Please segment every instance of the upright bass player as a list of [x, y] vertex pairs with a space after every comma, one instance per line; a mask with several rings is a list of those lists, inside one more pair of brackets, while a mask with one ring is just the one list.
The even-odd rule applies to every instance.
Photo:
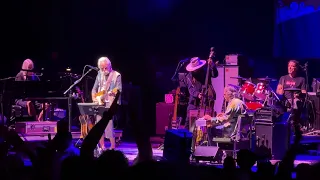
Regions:
[[[187, 72], [188, 70], [188, 74], [186, 75], [186, 79], [188, 91], [190, 95], [187, 109], [187, 113], [191, 110], [198, 110], [198, 109], [200, 105], [200, 101], [203, 96], [202, 91], [205, 84], [206, 76], [208, 73], [208, 87], [212, 89], [211, 82], [211, 77], [216, 78], [218, 75], [218, 71], [215, 63], [212, 63], [212, 59], [210, 58], [206, 61], [207, 60], [202, 60], [201, 61], [199, 57], [193, 57], [190, 61], [190, 62], [186, 67]], [[186, 129], [190, 129], [189, 121], [189, 117], [187, 116], [185, 123], [185, 127]], [[213, 88], [212, 91], [210, 92], [213, 92]], [[215, 97], [212, 98], [215, 99]]]

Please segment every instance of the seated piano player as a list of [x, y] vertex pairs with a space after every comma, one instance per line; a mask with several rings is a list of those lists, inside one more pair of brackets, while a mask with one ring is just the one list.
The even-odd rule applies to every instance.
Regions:
[[228, 104], [225, 113], [219, 113], [216, 117], [212, 117], [208, 115], [204, 115], [203, 119], [207, 120], [207, 124], [209, 128], [208, 131], [208, 136], [211, 143], [211, 140], [215, 137], [220, 137], [229, 138], [232, 134], [236, 125], [238, 117], [241, 115], [246, 113], [246, 107], [243, 101], [237, 98], [237, 90], [231, 86], [227, 86], [224, 90], [224, 98]]
[[[41, 121], [43, 118], [43, 113], [41, 110], [41, 108], [42, 108], [40, 103], [34, 103], [30, 101], [26, 101], [22, 99], [16, 99], [15, 102], [15, 104], [27, 110], [29, 116], [34, 117], [36, 120]], [[31, 59], [27, 59], [23, 62], [21, 70], [16, 76], [15, 81], [38, 81], [39, 79], [39, 77], [33, 74], [35, 73], [31, 72], [34, 68], [34, 64], [32, 60]], [[39, 115], [38, 117], [37, 115], [37, 111], [35, 110], [37, 110], [41, 111]]]

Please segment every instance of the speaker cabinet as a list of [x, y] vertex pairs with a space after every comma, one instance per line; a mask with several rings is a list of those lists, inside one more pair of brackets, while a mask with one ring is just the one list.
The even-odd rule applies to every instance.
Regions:
[[218, 77], [214, 78], [211, 79], [212, 85], [213, 88], [217, 96], [216, 97], [215, 105], [214, 107], [214, 111], [218, 113], [221, 112], [222, 112], [222, 108], [224, 99], [223, 98], [223, 94], [224, 88], [230, 84], [236, 85], [238, 84], [238, 80], [237, 79], [233, 79], [230, 77], [237, 77], [239, 74], [239, 67], [237, 66], [230, 66], [224, 65], [226, 66], [218, 66], [217, 68], [219, 75]]
[[288, 124], [286, 121], [283, 121], [278, 123], [260, 122], [256, 122], [255, 126], [256, 134], [256, 142], [257, 148], [256, 146], [257, 153], [261, 155], [261, 153], [266, 154], [263, 152], [261, 152], [261, 147], [265, 147], [269, 149], [271, 153], [273, 159], [279, 160], [283, 158], [285, 154], [289, 147], [290, 139], [290, 132]]
[[191, 134], [188, 130], [182, 129], [174, 129], [170, 130], [167, 130], [166, 132], [164, 144], [163, 156], [166, 160], [176, 162], [184, 162], [188, 164], [191, 153], [192, 133]]

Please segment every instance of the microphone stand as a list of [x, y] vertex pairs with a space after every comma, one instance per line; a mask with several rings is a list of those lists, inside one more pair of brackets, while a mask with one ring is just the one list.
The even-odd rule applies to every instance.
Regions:
[[183, 60], [181, 61], [179, 61], [179, 62], [174, 73], [174, 74], [171, 79], [172, 81], [176, 81], [177, 79], [177, 77], [176, 77], [178, 73], [182, 67], [185, 63], [187, 61]]
[[90, 69], [84, 74], [69, 87], [63, 94], [66, 95], [69, 91], [68, 104], [68, 114], [69, 122], [68, 120], [69, 126], [69, 132], [71, 132], [71, 121], [72, 117], [71, 113], [72, 107], [72, 94], [71, 89], [79, 83], [80, 83], [85, 76], [93, 70], [91, 69]]
[[308, 96], [309, 83], [308, 76], [309, 76], [308, 71], [308, 61], [303, 67], [304, 73], [305, 71], [306, 85], [306, 93], [305, 100], [303, 106], [304, 107], [306, 108], [307, 118], [307, 128], [309, 131], [310, 125], [310, 124], [309, 117], [310, 119], [309, 112], [309, 108], [307, 102], [309, 102], [309, 96], [308, 98], [309, 94]]

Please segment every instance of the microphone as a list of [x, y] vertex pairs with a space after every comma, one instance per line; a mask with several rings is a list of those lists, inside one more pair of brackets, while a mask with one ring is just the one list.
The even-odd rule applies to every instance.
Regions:
[[89, 65], [86, 66], [89, 67], [89, 68], [94, 70], [99, 71], [99, 68]]
[[180, 63], [184, 63], [190, 61], [190, 58], [187, 58], [179, 61]]

